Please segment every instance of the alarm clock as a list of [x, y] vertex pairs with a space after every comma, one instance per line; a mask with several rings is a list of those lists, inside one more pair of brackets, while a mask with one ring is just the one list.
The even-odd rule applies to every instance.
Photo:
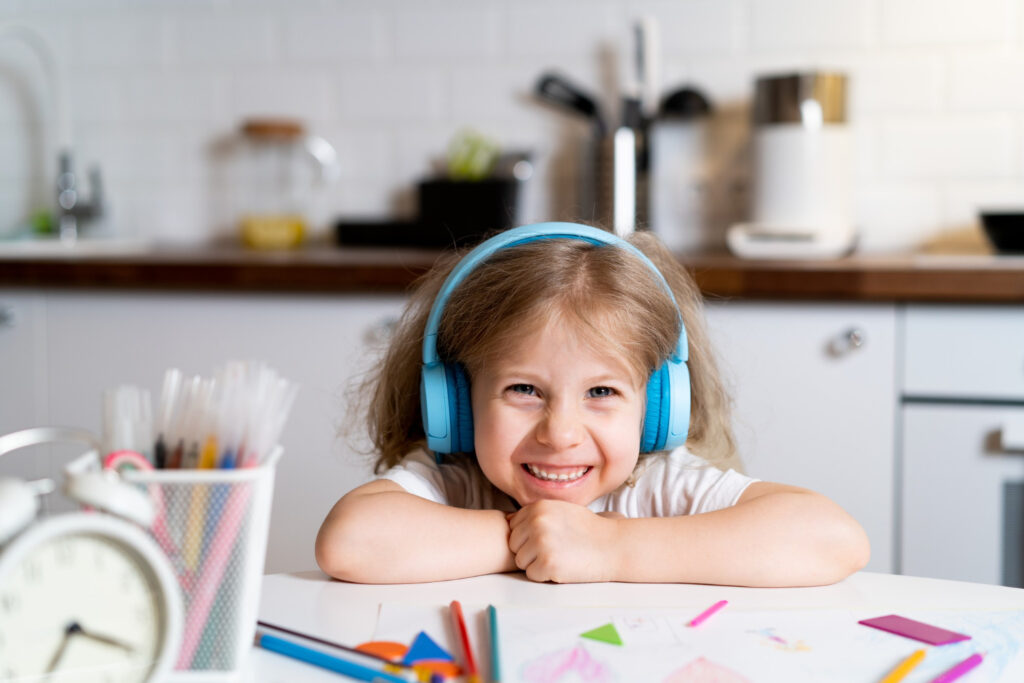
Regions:
[[[0, 680], [88, 681], [158, 681], [172, 668], [179, 648], [183, 621], [181, 592], [170, 562], [138, 523], [153, 520], [152, 506], [145, 494], [106, 471], [68, 472], [65, 494], [93, 509], [38, 519], [39, 496], [52, 491], [53, 483], [0, 479]], [[60, 440], [81, 440], [82, 431], [57, 428], [37, 428], [0, 436], [0, 455], [25, 446]]]

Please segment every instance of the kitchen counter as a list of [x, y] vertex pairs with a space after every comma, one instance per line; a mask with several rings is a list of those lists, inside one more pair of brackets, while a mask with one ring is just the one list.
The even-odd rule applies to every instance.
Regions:
[[[128, 250], [40, 251], [0, 250], [0, 287], [110, 289], [349, 293], [401, 292], [432, 265], [442, 252], [422, 249], [346, 247], [314, 247], [286, 252], [257, 252], [235, 247], [162, 246]], [[724, 253], [679, 256], [691, 271], [705, 295], [712, 298], [795, 300], [922, 301], [1000, 303], [1024, 303], [1024, 256], [903, 254], [899, 255], [857, 255], [837, 260], [746, 261]]]

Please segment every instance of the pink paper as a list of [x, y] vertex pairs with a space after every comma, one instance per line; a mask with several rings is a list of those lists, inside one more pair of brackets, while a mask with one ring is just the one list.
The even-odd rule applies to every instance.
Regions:
[[958, 633], [896, 615], [889, 615], [860, 621], [858, 623], [898, 635], [934, 645], [941, 645], [970, 639], [970, 636]]

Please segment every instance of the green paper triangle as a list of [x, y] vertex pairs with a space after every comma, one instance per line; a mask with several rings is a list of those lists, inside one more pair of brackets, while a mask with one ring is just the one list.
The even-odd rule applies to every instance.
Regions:
[[609, 623], [581, 634], [582, 637], [615, 645], [624, 645], [616, 629], [612, 623]]

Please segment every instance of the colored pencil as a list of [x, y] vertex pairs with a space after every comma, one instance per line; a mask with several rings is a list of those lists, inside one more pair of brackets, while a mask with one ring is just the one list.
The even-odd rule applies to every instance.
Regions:
[[501, 668], [500, 657], [498, 628], [496, 608], [492, 605], [488, 605], [488, 617], [491, 652], [491, 680], [495, 683], [501, 683]]
[[293, 630], [261, 620], [257, 620], [257, 625], [259, 629], [274, 631], [284, 634], [284, 637], [294, 637], [302, 641], [309, 641], [313, 643], [344, 651], [358, 657], [363, 657], [383, 665], [387, 664], [398, 669], [413, 672], [413, 668], [398, 661], [394, 661], [374, 653], [368, 652], [333, 641]]
[[949, 683], [959, 678], [977, 666], [982, 662], [983, 658], [981, 654], [975, 653], [932, 680], [932, 683]]
[[254, 643], [264, 649], [359, 680], [368, 681], [385, 681], [389, 683], [407, 683], [408, 679], [394, 675], [384, 671], [364, 666], [321, 651], [306, 647], [292, 641], [262, 632], [257, 631]]
[[924, 658], [927, 652], [923, 649], [919, 649], [907, 657], [890, 672], [880, 683], [897, 683], [903, 680]]
[[687, 626], [694, 627], [698, 626], [718, 611], [728, 604], [728, 600], [720, 600], [703, 612], [689, 622]]
[[454, 628], [457, 634], [464, 652], [465, 664], [465, 670], [467, 683], [480, 683], [480, 679], [473, 656], [470, 642], [461, 606], [458, 600], [453, 600], [450, 604], [450, 612]]

